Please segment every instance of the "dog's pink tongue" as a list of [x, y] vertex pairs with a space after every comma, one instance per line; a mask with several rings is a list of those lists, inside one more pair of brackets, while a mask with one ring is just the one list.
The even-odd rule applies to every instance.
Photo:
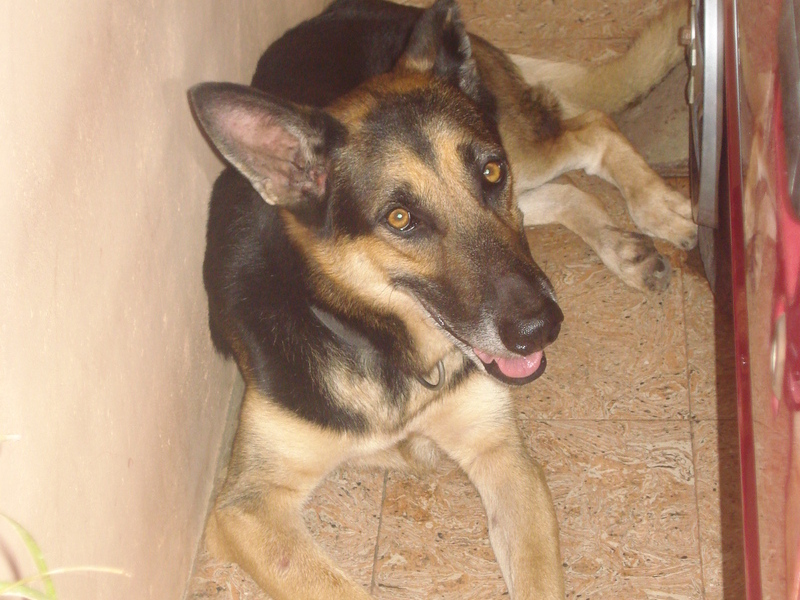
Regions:
[[530, 376], [539, 368], [543, 356], [543, 352], [539, 351], [525, 357], [515, 358], [509, 358], [492, 356], [474, 348], [477, 357], [486, 364], [496, 363], [501, 372], [508, 377], [513, 378], [524, 378]]

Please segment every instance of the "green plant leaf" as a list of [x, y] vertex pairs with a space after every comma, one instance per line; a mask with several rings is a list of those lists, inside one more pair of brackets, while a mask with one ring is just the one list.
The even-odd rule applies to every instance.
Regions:
[[12, 595], [16, 597], [21, 597], [30, 600], [51, 600], [51, 598], [39, 591], [20, 584], [20, 582], [4, 582], [0, 581], [0, 597], [8, 596]]
[[22, 540], [35, 564], [44, 589], [44, 595], [49, 600], [55, 600], [57, 597], [54, 585], [51, 578], [41, 549], [29, 532], [17, 522], [1, 512], [0, 516], [6, 520], [15, 530]]
[[[32, 600], [57, 600], [57, 595], [52, 581], [51, 576], [65, 573], [86, 572], [108, 573], [130, 577], [129, 573], [121, 569], [107, 567], [85, 566], [48, 569], [42, 551], [30, 533], [16, 521], [1, 512], [0, 517], [6, 520], [15, 530], [22, 540], [35, 564], [38, 572], [33, 575], [14, 582], [0, 581], [0, 598], [11, 595]], [[41, 582], [44, 589], [44, 593], [28, 586], [35, 582]]]
[[[78, 566], [76, 567], [68, 567], [56, 568], [43, 573], [36, 574], [11, 583], [5, 582], [0, 582], [0, 598], [4, 595], [12, 593], [17, 596], [17, 588], [23, 588], [34, 582], [49, 578], [54, 575], [73, 573], [85, 573], [89, 572], [104, 573], [131, 577], [130, 573], [118, 568], [91, 566]], [[58, 600], [55, 594], [52, 596], [42, 596], [47, 600]], [[33, 591], [40, 594], [42, 593], [35, 590]]]

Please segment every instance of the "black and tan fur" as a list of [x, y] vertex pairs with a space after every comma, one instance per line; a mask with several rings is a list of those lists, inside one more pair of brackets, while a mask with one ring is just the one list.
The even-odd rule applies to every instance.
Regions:
[[323, 14], [291, 31], [266, 50], [250, 86], [201, 84], [189, 92], [197, 119], [230, 167], [217, 179], [211, 201], [204, 272], [213, 342], [222, 353], [235, 358], [247, 385], [228, 473], [207, 524], [207, 544], [216, 555], [240, 563], [275, 600], [356, 600], [370, 597], [319, 550], [302, 523], [301, 506], [326, 474], [347, 461], [395, 466], [428, 464], [441, 450], [466, 471], [486, 507], [491, 541], [512, 599], [564, 599], [555, 513], [541, 468], [530, 457], [514, 419], [509, 385], [534, 381], [546, 367], [542, 350], [556, 338], [563, 317], [547, 279], [530, 255], [523, 224], [559, 221], [574, 227], [625, 280], [639, 287], [662, 288], [669, 268], [644, 235], [617, 230], [593, 200], [546, 181], [566, 169], [585, 168], [618, 183], [643, 230], [689, 246], [695, 234], [682, 215], [665, 225], [663, 196], [671, 194], [601, 113], [562, 117], [563, 91], [528, 85], [510, 59], [485, 41], [466, 34], [453, 0], [440, 0], [426, 11], [375, 0], [337, 0]]

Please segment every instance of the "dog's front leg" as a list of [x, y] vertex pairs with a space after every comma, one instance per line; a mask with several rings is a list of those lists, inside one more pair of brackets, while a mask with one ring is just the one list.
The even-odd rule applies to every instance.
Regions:
[[577, 234], [592, 248], [607, 267], [627, 284], [641, 290], [663, 291], [668, 287], [671, 275], [671, 268], [668, 260], [661, 255], [650, 238], [638, 232], [624, 230], [616, 226], [599, 199], [572, 185], [549, 183], [519, 194], [519, 206], [523, 213], [525, 226], [549, 224], [554, 222], [562, 224]]
[[345, 436], [316, 427], [273, 405], [257, 394], [249, 393], [245, 397], [227, 476], [206, 526], [206, 544], [211, 554], [221, 559], [238, 563], [275, 600], [370, 600], [368, 593], [340, 570], [317, 545], [306, 528], [302, 516], [302, 507], [311, 492], [331, 469], [336, 467], [350, 446]]
[[621, 192], [626, 202], [630, 216], [639, 229], [648, 235], [664, 239], [683, 249], [690, 249], [696, 244], [697, 226], [692, 220], [690, 199], [673, 189], [654, 172], [607, 115], [597, 111], [589, 111], [564, 122], [565, 131], [553, 143], [550, 154], [551, 168], [562, 172], [569, 169], [582, 169], [589, 174], [598, 176], [616, 186]]
[[490, 540], [513, 600], [563, 600], [565, 596], [555, 510], [542, 468], [529, 455], [515, 420], [508, 390], [486, 377], [475, 376], [453, 395], [432, 408], [421, 427], [421, 432], [435, 441], [462, 467], [478, 490], [487, 513]]
[[206, 532], [209, 549], [215, 556], [238, 563], [275, 600], [369, 600], [370, 596], [344, 573], [324, 554], [311, 537], [302, 520], [301, 511], [302, 502], [281, 490], [272, 489], [252, 506], [216, 508], [209, 519]]

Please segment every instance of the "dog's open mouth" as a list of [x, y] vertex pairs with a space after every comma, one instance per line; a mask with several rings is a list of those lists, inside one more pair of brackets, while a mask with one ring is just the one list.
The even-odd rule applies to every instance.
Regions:
[[536, 379], [546, 370], [546, 358], [543, 351], [539, 351], [524, 357], [512, 358], [493, 356], [475, 348], [472, 349], [483, 364], [488, 373], [503, 382], [514, 385], [524, 385]]

